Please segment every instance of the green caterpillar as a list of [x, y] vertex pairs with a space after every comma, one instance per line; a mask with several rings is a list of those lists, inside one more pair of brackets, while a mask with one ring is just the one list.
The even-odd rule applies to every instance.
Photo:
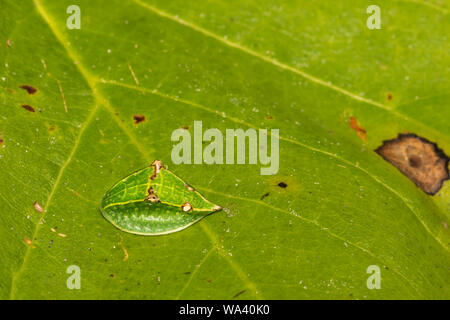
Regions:
[[210, 214], [223, 208], [210, 202], [199, 193], [162, 165], [161, 161], [155, 160], [152, 165], [136, 172], [126, 177], [117, 183], [106, 193], [101, 202], [100, 210], [105, 218], [120, 230], [138, 235], [159, 235], [173, 233], [184, 229]]

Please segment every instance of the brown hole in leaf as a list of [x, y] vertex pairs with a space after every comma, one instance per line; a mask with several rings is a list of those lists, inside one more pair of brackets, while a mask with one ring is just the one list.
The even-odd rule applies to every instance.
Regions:
[[35, 110], [32, 106], [25, 104], [23, 104], [22, 107], [26, 110], [30, 112], [35, 112]]
[[364, 128], [360, 127], [356, 118], [352, 117], [350, 117], [350, 123], [349, 121], [350, 126], [358, 135], [363, 141], [366, 141], [366, 132]]
[[146, 119], [144, 115], [138, 114], [133, 116], [134, 122], [134, 124], [138, 124], [145, 121]]
[[266, 197], [269, 196], [270, 193], [269, 192], [265, 193], [265, 194], [261, 196], [260, 200], [262, 200]]
[[390, 101], [393, 99], [393, 95], [390, 93], [388, 93], [387, 96], [387, 100]]
[[384, 141], [382, 146], [376, 149], [375, 151], [398, 169], [426, 193], [432, 195], [436, 194], [442, 186], [444, 181], [450, 178], [448, 169], [449, 157], [434, 143], [424, 138], [411, 133], [402, 133], [395, 139]]
[[21, 85], [20, 88], [26, 90], [28, 93], [29, 94], [33, 95], [34, 94], [37, 92], [37, 89], [31, 86], [27, 85]]
[[286, 188], [287, 186], [287, 184], [283, 182], [279, 182], [281, 183], [278, 183], [278, 186], [282, 188]]

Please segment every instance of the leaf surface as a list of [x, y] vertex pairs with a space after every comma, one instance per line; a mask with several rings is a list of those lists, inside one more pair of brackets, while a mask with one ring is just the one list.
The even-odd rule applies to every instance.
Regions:
[[[412, 132], [434, 142], [448, 154], [450, 149], [450, 77], [449, 1], [380, 1], [382, 30], [369, 30], [366, 25], [368, 1], [181, 1], [111, 1], [107, 2], [77, 1], [81, 9], [81, 30], [68, 30], [66, 9], [74, 1], [2, 1], [0, 7], [3, 14], [0, 31], [0, 178], [0, 261], [0, 297], [6, 299], [136, 299], [232, 299], [238, 292], [241, 299], [391, 299], [449, 299], [450, 187], [448, 180], [435, 196], [429, 196], [372, 150], [403, 132]], [[98, 207], [108, 188], [134, 170], [150, 165], [157, 158], [223, 210], [180, 232], [158, 237], [144, 237], [121, 232], [104, 219]], [[171, 133], [182, 126], [191, 129], [195, 120], [202, 120], [204, 129], [279, 128], [280, 148], [279, 172], [273, 176], [260, 175], [260, 165], [171, 165]], [[81, 268], [81, 290], [68, 290], [66, 269], [73, 264]], [[368, 290], [366, 269], [372, 265], [381, 267], [381, 290]], [[364, 142], [349, 124], [352, 116], [365, 131]], [[38, 90], [31, 94], [20, 86], [30, 86]], [[34, 209], [37, 201], [43, 212]]]

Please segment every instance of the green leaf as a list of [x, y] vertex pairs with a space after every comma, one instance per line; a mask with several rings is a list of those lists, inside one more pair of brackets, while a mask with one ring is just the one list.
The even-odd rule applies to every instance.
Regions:
[[152, 165], [136, 172], [116, 183], [104, 196], [101, 205], [102, 212], [106, 219], [122, 231], [144, 235], [161, 235], [179, 231], [188, 227], [214, 211], [220, 210], [221, 207], [211, 203], [195, 190], [167, 169], [158, 161], [154, 161]]
[[[385, 141], [407, 131], [435, 143], [448, 155], [450, 151], [450, 80], [449, 1], [377, 1], [381, 14], [381, 29], [369, 30], [366, 25], [368, 1], [177, 1], [149, 0], [97, 2], [93, 1], [1, 1], [0, 56], [0, 224], [0, 298], [7, 299], [231, 299], [239, 293], [237, 299], [449, 299], [450, 183], [446, 180], [437, 195], [428, 195], [374, 151]], [[117, 230], [102, 215], [98, 205], [109, 188], [132, 171], [147, 166], [159, 158], [174, 173], [190, 183], [210, 201], [224, 208], [180, 232], [154, 237], [144, 237]], [[184, 127], [192, 134], [193, 122], [201, 119], [204, 129], [279, 129], [279, 172], [272, 176], [260, 175], [260, 165], [172, 164], [172, 131]], [[77, 4], [81, 11], [81, 29], [67, 29], [67, 6]], [[68, 267], [76, 265], [81, 269], [81, 289], [67, 289]], [[381, 289], [368, 289], [369, 266], [380, 267]]]

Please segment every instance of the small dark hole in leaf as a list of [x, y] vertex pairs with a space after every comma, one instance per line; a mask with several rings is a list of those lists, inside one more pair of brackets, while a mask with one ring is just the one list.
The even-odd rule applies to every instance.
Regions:
[[31, 94], [31, 95], [36, 93], [37, 91], [37, 89], [31, 86], [27, 85], [21, 85], [20, 88], [25, 90], [29, 93], [27, 94]]
[[25, 104], [23, 104], [22, 107], [26, 110], [30, 112], [35, 112], [35, 110], [32, 106]]
[[411, 133], [402, 133], [395, 139], [384, 141], [382, 145], [378, 148], [375, 151], [394, 166], [417, 185], [421, 189], [428, 194], [433, 195], [437, 193], [441, 188], [445, 180], [450, 179], [448, 166], [450, 158], [436, 144], [424, 138]]
[[145, 121], [146, 119], [144, 115], [136, 114], [138, 115], [134, 115], [133, 117], [134, 121], [134, 124], [138, 124]]
[[286, 188], [287, 186], [287, 184], [283, 182], [279, 182], [281, 183], [278, 183], [278, 186], [282, 188]]

